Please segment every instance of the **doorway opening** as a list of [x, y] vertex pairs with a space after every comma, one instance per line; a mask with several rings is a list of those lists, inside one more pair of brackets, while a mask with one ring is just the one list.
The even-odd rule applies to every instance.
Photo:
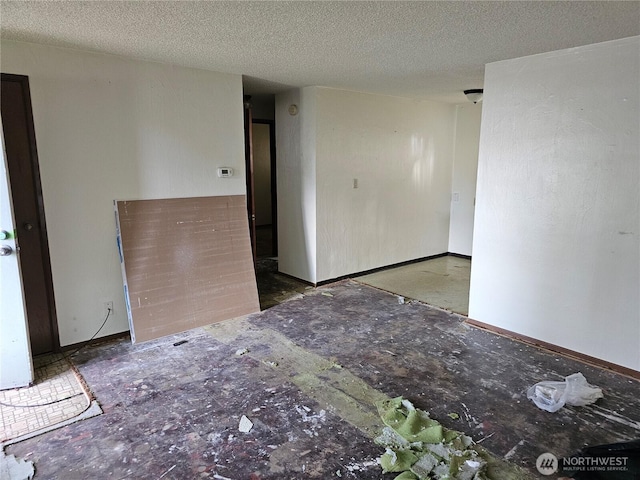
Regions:
[[245, 95], [244, 99], [245, 117], [245, 139], [247, 203], [252, 245], [255, 260], [266, 258], [277, 258], [278, 252], [277, 211], [276, 158], [275, 131], [275, 99], [273, 95], [261, 95], [255, 96]]
[[245, 129], [247, 204], [258, 291], [259, 291], [261, 309], [265, 309], [301, 295], [308, 286], [308, 284], [280, 273], [278, 269], [278, 225], [276, 161], [275, 104], [275, 94], [258, 94], [244, 96], [245, 120]]
[[257, 258], [277, 257], [277, 210], [275, 136], [274, 120], [260, 119], [254, 119], [252, 127], [253, 141], [253, 166], [256, 225], [256, 254]]

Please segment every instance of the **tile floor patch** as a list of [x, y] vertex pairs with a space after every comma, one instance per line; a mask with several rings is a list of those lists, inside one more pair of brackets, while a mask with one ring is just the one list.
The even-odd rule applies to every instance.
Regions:
[[87, 410], [91, 405], [92, 399], [79, 374], [75, 372], [72, 364], [59, 354], [55, 354], [36, 358], [34, 366], [35, 373], [34, 386], [0, 391], [0, 416], [1, 420], [0, 441], [4, 443], [28, 435], [47, 430], [56, 425], [78, 416]]

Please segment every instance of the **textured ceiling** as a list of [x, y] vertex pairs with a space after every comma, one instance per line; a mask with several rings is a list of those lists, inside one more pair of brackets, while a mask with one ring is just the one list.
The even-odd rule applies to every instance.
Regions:
[[132, 1], [49, 2], [1, 1], [0, 8], [2, 38], [103, 52], [211, 70], [245, 75], [245, 88], [248, 93], [275, 93], [286, 88], [316, 85], [394, 95], [456, 102], [463, 101], [462, 89], [482, 87], [485, 63], [631, 36], [640, 35], [640, 1], [580, 1], [540, 1], [356, 2], [338, 1], [260, 2], [180, 1], [158, 2]]

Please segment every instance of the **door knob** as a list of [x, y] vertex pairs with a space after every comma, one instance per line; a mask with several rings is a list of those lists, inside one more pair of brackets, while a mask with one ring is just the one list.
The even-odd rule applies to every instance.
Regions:
[[28, 231], [30, 231], [34, 228], [32, 224], [30, 223], [24, 223], [23, 226], [24, 229]]
[[12, 254], [13, 252], [13, 250], [11, 246], [6, 245], [2, 245], [1, 247], [0, 245], [0, 256], [8, 256]]

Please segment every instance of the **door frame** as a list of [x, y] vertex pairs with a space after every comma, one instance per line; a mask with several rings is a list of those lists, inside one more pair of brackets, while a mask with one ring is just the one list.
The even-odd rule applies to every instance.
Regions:
[[244, 129], [245, 151], [245, 170], [246, 192], [247, 212], [248, 216], [250, 240], [253, 256], [254, 266], [257, 262], [256, 224], [255, 207], [254, 169], [253, 156], [253, 140], [252, 127], [253, 121], [252, 116], [251, 95], [245, 95], [243, 104], [244, 108]]
[[276, 140], [275, 129], [275, 121], [268, 119], [253, 119], [251, 123], [261, 124], [265, 124], [269, 126], [270, 158], [270, 165], [271, 175], [270, 182], [271, 191], [272, 237], [272, 256], [277, 257], [278, 253], [277, 202], [276, 148], [275, 141]]
[[[23, 99], [26, 118], [26, 125], [29, 144], [33, 186], [36, 197], [37, 211], [37, 216], [39, 224], [39, 237], [42, 258], [49, 319], [49, 324], [52, 340], [52, 352], [60, 352], [60, 343], [52, 276], [48, 238], [40, 173], [32, 106], [28, 76], [5, 73], [0, 73], [1, 80], [20, 83], [23, 89], [24, 95]], [[9, 172], [7, 172], [9, 179], [9, 187], [12, 192], [11, 180]], [[21, 273], [22, 274], [22, 265], [19, 261]], [[19, 250], [19, 234], [17, 240]], [[28, 301], [26, 295], [24, 300]], [[20, 255], [18, 250], [19, 260]]]

